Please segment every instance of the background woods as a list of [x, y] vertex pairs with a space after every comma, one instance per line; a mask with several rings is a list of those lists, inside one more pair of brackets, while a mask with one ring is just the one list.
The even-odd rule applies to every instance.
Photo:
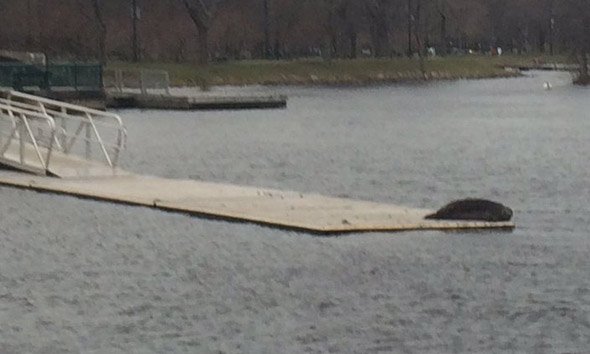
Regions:
[[[582, 61], [589, 50], [590, 4], [585, 0], [284, 0], [0, 0], [0, 47], [7, 49], [41, 51], [55, 58], [109, 60], [132, 60], [136, 55], [145, 60], [205, 63], [210, 60], [320, 56], [327, 58], [386, 57], [425, 53], [429, 47], [441, 55], [471, 51], [492, 52], [499, 46], [505, 52], [527, 53], [534, 52], [560, 53], [575, 51]], [[136, 54], [133, 46], [134, 16], [136, 20]]]

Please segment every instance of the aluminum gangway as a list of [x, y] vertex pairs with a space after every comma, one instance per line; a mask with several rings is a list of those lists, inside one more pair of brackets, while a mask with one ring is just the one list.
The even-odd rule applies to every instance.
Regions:
[[112, 176], [126, 173], [118, 167], [121, 155], [126, 143], [126, 128], [118, 115], [15, 91], [8, 91], [0, 95], [0, 164], [16, 169], [41, 175], [48, 175], [60, 177]]

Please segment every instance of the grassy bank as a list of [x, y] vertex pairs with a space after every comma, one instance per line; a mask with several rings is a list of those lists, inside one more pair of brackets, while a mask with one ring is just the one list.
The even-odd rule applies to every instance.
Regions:
[[205, 67], [189, 64], [150, 62], [135, 63], [119, 62], [109, 63], [108, 68], [113, 69], [161, 69], [169, 72], [172, 85], [177, 86], [250, 85], [254, 84], [271, 85], [309, 84], [328, 85], [357, 85], [384, 82], [411, 81], [415, 80], [468, 79], [507, 77], [518, 75], [502, 69], [506, 65], [519, 66], [529, 64], [535, 59], [547, 62], [558, 61], [559, 59], [537, 58], [522, 56], [489, 57], [485, 56], [463, 56], [459, 57], [432, 58], [425, 61], [426, 76], [421, 74], [418, 61], [405, 58], [381, 59], [334, 60], [329, 62], [320, 60], [260, 61], [234, 61], [211, 64]]

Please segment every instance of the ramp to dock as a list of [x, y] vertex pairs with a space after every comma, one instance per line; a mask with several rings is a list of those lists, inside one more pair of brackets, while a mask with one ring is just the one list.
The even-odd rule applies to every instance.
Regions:
[[121, 119], [117, 115], [14, 91], [9, 91], [0, 97], [0, 164], [19, 170], [42, 175], [50, 175], [60, 177], [80, 177], [118, 175], [123, 172], [117, 167], [120, 153], [125, 148], [126, 132]]
[[482, 229], [500, 228], [511, 229], [515, 224], [465, 221], [424, 220], [433, 211], [378, 203], [294, 192], [187, 180], [177, 180], [136, 175], [118, 168], [119, 155], [124, 146], [126, 133], [120, 116], [11, 91], [6, 97], [0, 99], [0, 164], [39, 176], [4, 171], [0, 173], [0, 185], [22, 188], [119, 203], [150, 207], [170, 211], [237, 221], [243, 221], [321, 234], [382, 231]]

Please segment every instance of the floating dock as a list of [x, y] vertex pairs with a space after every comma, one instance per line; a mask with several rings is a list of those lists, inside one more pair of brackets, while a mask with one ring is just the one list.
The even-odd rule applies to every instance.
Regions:
[[545, 64], [537, 63], [539, 64], [530, 63], [532, 64], [527, 64], [516, 66], [504, 66], [505, 69], [515, 70], [516, 69], [522, 71], [574, 71], [579, 70], [579, 65], [575, 64], [563, 64], [553, 63]]
[[198, 96], [178, 96], [163, 94], [151, 94], [124, 92], [107, 92], [106, 105], [109, 108], [125, 109], [128, 108], [151, 109], [178, 110], [213, 110], [248, 109], [272, 109], [285, 108], [287, 104], [287, 97], [282, 95], [254, 96], [212, 96], [208, 95]]
[[323, 196], [318, 194], [306, 194], [295, 192], [186, 180], [178, 180], [143, 176], [131, 174], [111, 177], [92, 177], [63, 179], [5, 172], [0, 174], [0, 185], [15, 187], [124, 204], [141, 206], [193, 215], [260, 224], [285, 229], [303, 231], [315, 234], [328, 234], [371, 232], [388, 232], [418, 230], [513, 229], [515, 225], [509, 222], [484, 222], [425, 220], [424, 217], [432, 210], [409, 208], [395, 205]]

